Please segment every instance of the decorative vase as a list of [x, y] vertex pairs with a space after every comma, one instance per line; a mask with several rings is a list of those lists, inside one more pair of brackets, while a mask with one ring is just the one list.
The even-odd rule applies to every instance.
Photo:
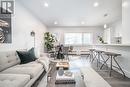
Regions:
[[63, 68], [59, 68], [59, 69], [58, 73], [60, 77], [61, 76], [65, 73], [64, 72]]

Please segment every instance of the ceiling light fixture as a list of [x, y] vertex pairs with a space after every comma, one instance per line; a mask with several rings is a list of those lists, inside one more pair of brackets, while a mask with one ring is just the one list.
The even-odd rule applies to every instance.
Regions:
[[108, 28], [107, 27], [107, 24], [104, 24], [104, 29]]
[[57, 25], [59, 23], [56, 21], [54, 21], [54, 24]]
[[83, 25], [86, 23], [83, 21], [80, 23]]
[[128, 2], [126, 1], [122, 3], [122, 7], [128, 7]]
[[98, 1], [97, 3], [96, 1], [93, 5], [94, 7], [98, 7], [99, 5]]
[[44, 2], [44, 7], [48, 7], [50, 5], [46, 2]]

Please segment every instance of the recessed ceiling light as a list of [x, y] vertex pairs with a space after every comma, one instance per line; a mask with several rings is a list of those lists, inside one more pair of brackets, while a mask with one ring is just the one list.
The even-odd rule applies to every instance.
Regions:
[[50, 5], [46, 2], [44, 2], [44, 7], [48, 7]]
[[59, 23], [56, 21], [54, 21], [54, 24], [57, 25]]
[[94, 7], [98, 7], [99, 5], [98, 1], [97, 3], [96, 1], [93, 5]]
[[128, 6], [128, 2], [126, 1], [122, 3], [122, 7], [127, 7]]
[[80, 23], [83, 25], [86, 23], [83, 21]]
[[104, 28], [106, 29], [107, 28], [107, 24], [104, 24]]

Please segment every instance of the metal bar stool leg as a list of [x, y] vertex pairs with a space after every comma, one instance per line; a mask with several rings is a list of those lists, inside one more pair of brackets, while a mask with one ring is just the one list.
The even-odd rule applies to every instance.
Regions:
[[91, 63], [92, 56], [90, 53], [90, 61]]
[[94, 56], [94, 52], [91, 52], [91, 63], [93, 60]]
[[[102, 53], [99, 53], [99, 66], [100, 68], [101, 64]], [[103, 59], [103, 61], [104, 61], [104, 60]]]
[[92, 64], [95, 59], [96, 59], [97, 55], [96, 53], [91, 62]]
[[113, 66], [112, 60], [113, 56], [110, 56], [110, 72], [109, 76], [111, 77], [111, 73], [113, 69], [112, 65]]
[[90, 63], [92, 59], [92, 52], [90, 52]]
[[99, 66], [100, 58], [100, 53], [97, 53], [98, 58], [97, 59], [97, 68]]
[[123, 73], [124, 77], [126, 77], [124, 72], [116, 60], [114, 56], [113, 58], [115, 62], [118, 66], [122, 73]]
[[88, 55], [87, 55], [86, 59], [89, 58], [90, 54]]
[[110, 57], [108, 55], [107, 61], [106, 59], [102, 65], [101, 66], [100, 68], [101, 70], [104, 65], [105, 64], [106, 64]]
[[[101, 57], [104, 63], [105, 60], [102, 54]], [[106, 66], [108, 66], [107, 62], [106, 64], [105, 62]]]

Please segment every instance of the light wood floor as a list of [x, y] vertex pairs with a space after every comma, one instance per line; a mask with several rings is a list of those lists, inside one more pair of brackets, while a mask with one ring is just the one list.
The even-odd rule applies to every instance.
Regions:
[[[80, 70], [81, 67], [89, 67], [87, 66], [91, 67], [105, 79], [112, 87], [130, 87], [130, 79], [126, 77], [125, 79], [121, 74], [120, 74], [114, 71], [115, 72], [113, 72], [111, 77], [109, 77], [109, 72], [102, 70], [97, 69], [96, 64], [96, 63], [95, 61], [92, 65], [89, 61], [90, 60], [85, 57], [75, 56], [71, 56], [70, 59], [70, 69], [73, 70], [77, 71]], [[41, 80], [38, 80], [34, 86], [31, 87], [46, 87], [46, 74], [45, 76], [44, 74], [42, 79], [42, 75], [40, 79]], [[107, 67], [104, 67], [105, 70]]]

